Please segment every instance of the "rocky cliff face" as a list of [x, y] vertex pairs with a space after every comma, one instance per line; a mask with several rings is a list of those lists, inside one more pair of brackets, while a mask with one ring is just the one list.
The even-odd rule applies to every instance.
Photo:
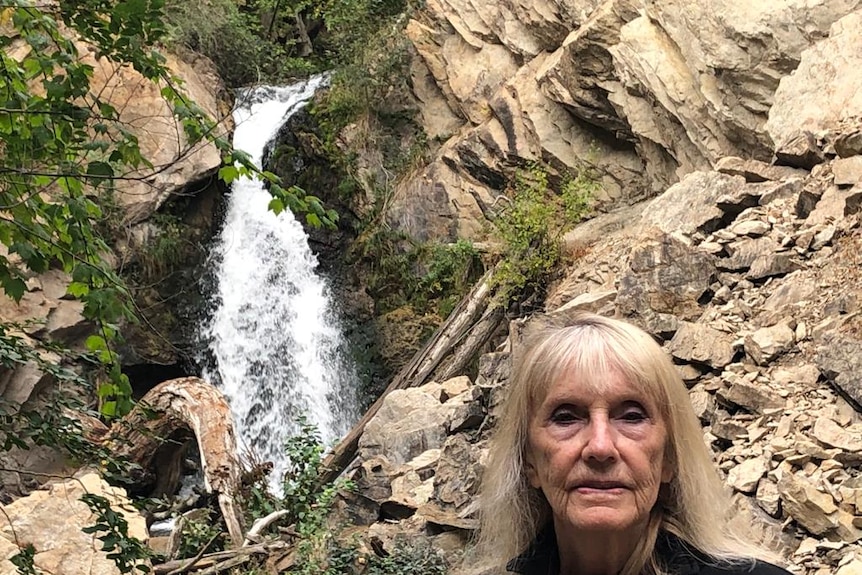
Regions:
[[[117, 181], [114, 195], [124, 236], [117, 240], [114, 254], [107, 255], [122, 268], [133, 262], [144, 245], [161, 231], [147, 220], [171, 197], [181, 192], [191, 197], [205, 189], [221, 163], [220, 154], [214, 145], [206, 141], [195, 146], [189, 146], [181, 125], [159, 92], [160, 88], [129, 67], [118, 65], [103, 57], [97, 59], [86, 44], [78, 42], [78, 47], [86, 63], [93, 67], [91, 91], [102, 94], [102, 100], [117, 110], [121, 122], [137, 137], [142, 155], [156, 166], [145, 180], [130, 179]], [[1, 321], [25, 325], [23, 337], [58, 342], [73, 349], [83, 349], [83, 339], [91, 333], [92, 326], [81, 314], [83, 305], [66, 295], [66, 287], [71, 279], [61, 271], [51, 270], [30, 279], [27, 291], [18, 304], [5, 296], [0, 299]], [[220, 128], [226, 132], [230, 129], [229, 105], [226, 101], [222, 83], [214, 73], [212, 64], [202, 59], [168, 54], [166, 64], [171, 72], [181, 79], [186, 93], [212, 117], [218, 120]], [[19, 405], [26, 401], [36, 387], [45, 382], [45, 376], [35, 368], [4, 372], [0, 378], [0, 399]], [[191, 218], [212, 220], [212, 199], [193, 202], [196, 213]], [[206, 222], [197, 221], [190, 225], [206, 229]], [[189, 186], [195, 186], [194, 192], [187, 192]]]
[[[101, 94], [102, 100], [116, 109], [122, 122], [138, 139], [141, 153], [156, 166], [145, 180], [128, 179], [117, 182], [113, 199], [117, 208], [117, 227], [122, 230], [122, 237], [116, 238], [114, 253], [105, 256], [122, 269], [135, 262], [148, 242], [162, 232], [149, 219], [172, 197], [182, 194], [195, 212], [183, 223], [203, 234], [212, 220], [215, 188], [209, 184], [222, 161], [215, 146], [209, 143], [189, 146], [181, 125], [155, 85], [129, 67], [122, 67], [104, 58], [95, 58], [92, 47], [76, 42], [82, 58], [93, 67], [91, 90]], [[84, 304], [69, 297], [65, 290], [72, 278], [60, 270], [50, 270], [29, 279], [26, 292], [18, 303], [5, 296], [0, 297], [0, 317], [3, 323], [21, 326], [20, 338], [37, 344], [54, 342], [77, 352], [84, 350], [84, 341], [95, 328], [82, 314]], [[167, 60], [168, 69], [181, 80], [188, 95], [219, 122], [220, 129], [230, 130], [229, 106], [221, 82], [212, 71], [212, 63], [187, 55], [183, 58], [169, 53]], [[37, 410], [43, 409], [39, 395], [54, 392], [53, 378], [31, 363], [19, 368], [0, 368], [0, 401]], [[48, 473], [64, 469], [66, 463], [59, 454], [44, 446], [28, 450], [14, 449], [4, 454], [5, 469], [0, 475], [0, 485], [10, 493], [29, 492], [34, 482], [8, 470], [19, 469]], [[147, 327], [125, 333], [131, 351], [126, 350], [126, 364], [157, 360], [161, 365], [176, 362], [176, 350], [152, 335], [151, 326], [155, 320], [151, 308]], [[51, 351], [42, 355], [48, 361], [59, 362], [60, 358]]]
[[351, 471], [367, 514], [367, 535], [385, 541], [404, 531], [428, 538], [451, 555], [457, 572], [472, 572], [473, 566], [456, 558], [477, 525], [469, 506], [477, 492], [488, 435], [524, 325], [583, 309], [624, 317], [644, 327], [664, 344], [686, 382], [716, 461], [744, 516], [771, 526], [794, 573], [850, 575], [862, 571], [862, 385], [860, 379], [859, 209], [862, 204], [862, 93], [858, 76], [862, 63], [862, 10], [857, 2], [677, 2], [670, 0], [560, 2], [428, 0], [426, 10], [407, 27], [420, 58], [413, 65], [413, 83], [428, 133], [445, 140], [434, 162], [399, 188], [392, 219], [420, 237], [478, 236], [483, 208], [492, 203], [515, 165], [538, 159], [562, 171], [587, 163], [602, 172], [605, 213], [580, 226], [565, 239], [573, 261], [549, 294], [543, 315], [511, 323], [506, 343], [480, 357], [478, 373], [391, 394], [360, 440], [360, 457]]
[[[837, 121], [844, 103], [853, 100], [850, 78], [821, 68], [808, 89], [819, 91], [827, 76], [837, 82], [830, 105], [822, 108], [809, 101], [799, 109], [770, 110], [785, 97], [786, 89], [776, 94], [781, 79], [796, 70], [806, 50], [842, 67], [848, 62], [831, 50], [830, 26], [859, 7], [860, 2], [824, 0], [809, 4], [795, 1], [739, 3], [651, 1], [634, 0], [566, 2], [544, 0], [540, 2], [431, 0], [422, 14], [408, 24], [407, 32], [419, 55], [412, 68], [412, 78], [427, 133], [445, 142], [434, 161], [419, 175], [403, 183], [398, 190], [393, 219], [420, 237], [480, 236], [482, 211], [491, 205], [515, 166], [538, 159], [562, 171], [589, 164], [601, 173], [605, 199], [632, 202], [662, 191], [691, 171], [712, 169], [726, 155], [770, 161], [776, 146], [784, 146], [801, 130], [813, 131], [806, 119]], [[849, 34], [853, 18], [840, 24], [833, 34], [843, 35], [847, 57], [854, 57]]]

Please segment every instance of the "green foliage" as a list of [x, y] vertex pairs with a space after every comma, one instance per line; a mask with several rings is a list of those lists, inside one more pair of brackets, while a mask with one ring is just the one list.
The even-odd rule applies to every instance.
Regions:
[[532, 164], [525, 169], [519, 170], [507, 195], [502, 197], [502, 207], [492, 223], [496, 234], [503, 243], [502, 259], [491, 281], [492, 287], [496, 289], [496, 303], [504, 306], [521, 297], [528, 291], [538, 289], [544, 282], [560, 261], [560, 242], [562, 235], [581, 220], [586, 214], [598, 186], [597, 179], [589, 170], [583, 169], [563, 177], [558, 191], [552, 188], [547, 167], [537, 164]]
[[97, 517], [96, 524], [82, 529], [86, 534], [94, 534], [102, 543], [102, 551], [107, 553], [107, 558], [113, 560], [121, 573], [131, 573], [137, 570], [143, 572], [149, 572], [151, 568], [141, 562], [152, 557], [152, 551], [138, 539], [128, 536], [128, 523], [122, 515], [112, 509], [108, 500], [104, 497], [93, 494], [83, 494], [81, 499]]
[[187, 519], [183, 521], [179, 547], [177, 553], [177, 558], [181, 559], [192, 558], [203, 552], [214, 552], [224, 549], [225, 541], [224, 533], [218, 524], [214, 523], [208, 517], [202, 520]]
[[21, 548], [19, 553], [9, 558], [9, 560], [16, 568], [19, 575], [38, 575], [34, 564], [35, 554], [35, 549], [32, 544], [27, 544]]
[[287, 440], [285, 450], [289, 463], [282, 482], [283, 490], [282, 494], [283, 508], [289, 511], [289, 517], [296, 521], [301, 523], [312, 514], [314, 508], [319, 502], [319, 498], [325, 494], [319, 491], [319, 478], [322, 471], [322, 457], [324, 448], [317, 428], [304, 417], [300, 417], [298, 423], [300, 431]]
[[323, 522], [338, 491], [352, 489], [350, 481], [340, 480], [328, 485], [321, 485], [321, 479], [324, 449], [318, 429], [301, 415], [297, 421], [299, 431], [288, 439], [285, 446], [285, 452], [288, 458], [288, 465], [284, 475], [281, 479], [282, 491], [280, 495], [274, 495], [268, 489], [267, 479], [268, 467], [252, 463], [251, 469], [246, 472], [246, 487], [240, 495], [241, 503], [247, 514], [246, 521], [250, 523], [275, 511], [284, 510], [288, 513], [279, 523], [295, 524], [297, 532], [314, 530], [311, 526]]
[[448, 566], [445, 559], [440, 552], [433, 549], [427, 542], [413, 542], [403, 539], [397, 539], [393, 549], [387, 557], [381, 557], [374, 555], [369, 558], [366, 575], [406, 575], [420, 572], [424, 575], [445, 575], [448, 571]]
[[251, 10], [248, 5], [242, 6], [234, 0], [168, 0], [166, 7], [168, 25], [168, 44], [181, 45], [204, 55], [214, 62], [220, 77], [228, 87], [235, 88], [262, 81], [278, 82], [293, 76], [315, 72], [319, 67], [312, 60], [298, 56], [293, 42], [271, 38], [261, 19], [262, 1], [261, 8]]
[[365, 264], [370, 271], [368, 291], [378, 306], [377, 313], [383, 314], [406, 305], [410, 306], [417, 314], [432, 313], [444, 320], [482, 272], [482, 264], [477, 249], [468, 240], [459, 240], [453, 243], [417, 242], [385, 225], [370, 224], [368, 231], [358, 239], [354, 257]]

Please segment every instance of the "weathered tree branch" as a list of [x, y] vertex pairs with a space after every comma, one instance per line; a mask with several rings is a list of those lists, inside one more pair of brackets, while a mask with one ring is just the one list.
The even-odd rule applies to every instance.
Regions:
[[240, 488], [241, 467], [238, 456], [232, 416], [227, 401], [219, 390], [201, 378], [187, 377], [163, 382], [148, 392], [130, 413], [114, 425], [104, 439], [105, 443], [119, 456], [128, 458], [148, 470], [158, 466], [163, 476], [173, 468], [178, 479], [178, 458], [182, 452], [177, 449], [178, 443], [195, 437], [200, 454], [206, 490], [217, 494], [221, 510], [233, 545], [238, 547], [244, 542], [241, 514], [234, 500]]

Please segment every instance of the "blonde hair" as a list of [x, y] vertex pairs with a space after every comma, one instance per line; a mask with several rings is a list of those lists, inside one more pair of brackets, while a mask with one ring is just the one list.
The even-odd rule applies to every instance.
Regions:
[[673, 478], [652, 510], [646, 534], [620, 574], [663, 573], [661, 562], [653, 551], [660, 530], [668, 531], [717, 562], [735, 562], [774, 556], [761, 549], [735, 527], [732, 532], [727, 522], [730, 500], [704, 441], [700, 424], [691, 406], [686, 388], [669, 358], [650, 336], [638, 328], [625, 322], [592, 314], [580, 314], [570, 321], [568, 326], [548, 328], [528, 339], [525, 350], [515, 366], [504, 408], [498, 419], [484, 475], [479, 503], [481, 517], [480, 548], [488, 561], [499, 565], [524, 552], [550, 520], [550, 508], [542, 493], [529, 485], [524, 470], [530, 418], [552, 384], [564, 373], [587, 385], [601, 386], [608, 371], [617, 372], [652, 400], [659, 409], [667, 430], [666, 459], [674, 471]]

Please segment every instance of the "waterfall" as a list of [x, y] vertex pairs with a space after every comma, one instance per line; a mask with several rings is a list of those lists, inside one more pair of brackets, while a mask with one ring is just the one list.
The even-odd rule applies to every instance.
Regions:
[[[248, 449], [258, 460], [274, 462], [269, 487], [278, 494], [286, 464], [284, 446], [286, 439], [297, 431], [296, 418], [303, 414], [318, 428], [325, 443], [330, 444], [347, 432], [357, 417], [355, 405], [355, 371], [348, 361], [326, 283], [315, 271], [317, 264], [302, 226], [287, 209], [277, 216], [267, 208], [271, 197], [259, 181], [241, 177], [233, 182], [224, 222], [211, 256], [213, 280], [212, 309], [202, 329], [208, 348], [209, 364], [203, 376], [223, 390], [231, 405], [241, 449]], [[233, 146], [248, 153], [259, 166], [265, 146], [286, 120], [309, 100], [324, 79], [320, 77], [287, 87], [258, 87], [244, 91], [233, 116], [236, 123]]]

